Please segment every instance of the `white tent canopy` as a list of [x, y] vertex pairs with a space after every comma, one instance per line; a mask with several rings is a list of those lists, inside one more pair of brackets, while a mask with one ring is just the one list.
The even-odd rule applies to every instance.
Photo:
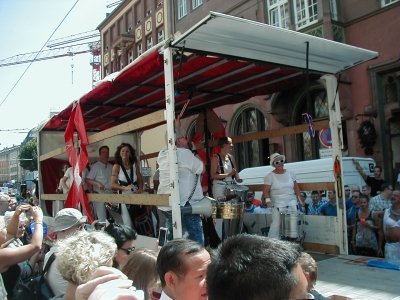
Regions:
[[379, 56], [376, 52], [332, 41], [302, 33], [281, 28], [237, 17], [211, 12], [211, 14], [198, 23], [172, 43], [173, 47], [182, 47], [190, 51], [198, 51], [226, 56], [241, 57], [245, 59], [256, 60], [299, 68], [306, 68], [306, 43], [309, 42], [309, 69], [325, 73], [335, 74]]

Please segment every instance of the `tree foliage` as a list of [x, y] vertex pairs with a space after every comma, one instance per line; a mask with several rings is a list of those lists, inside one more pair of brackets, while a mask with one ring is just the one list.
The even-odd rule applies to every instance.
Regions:
[[38, 170], [37, 155], [37, 140], [34, 138], [25, 143], [21, 145], [19, 156], [20, 162], [19, 160], [20, 165], [22, 168], [27, 170], [32, 171]]

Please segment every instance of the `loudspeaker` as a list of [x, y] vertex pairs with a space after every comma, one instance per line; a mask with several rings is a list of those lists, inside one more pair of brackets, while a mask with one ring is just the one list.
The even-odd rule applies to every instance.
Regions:
[[205, 196], [202, 200], [195, 202], [189, 206], [181, 207], [181, 210], [182, 214], [201, 214], [208, 218], [212, 215], [212, 204], [213, 200], [215, 203], [215, 199]]

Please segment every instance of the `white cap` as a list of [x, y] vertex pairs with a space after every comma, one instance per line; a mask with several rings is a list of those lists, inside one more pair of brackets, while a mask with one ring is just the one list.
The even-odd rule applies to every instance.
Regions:
[[270, 157], [270, 165], [273, 166], [275, 161], [281, 160], [285, 161], [285, 156], [278, 153], [273, 153]]
[[81, 224], [86, 222], [86, 217], [82, 216], [81, 212], [79, 210], [72, 208], [64, 208], [57, 213], [55, 217], [54, 226], [54, 232], [58, 232], [69, 229], [70, 228], [78, 224]]

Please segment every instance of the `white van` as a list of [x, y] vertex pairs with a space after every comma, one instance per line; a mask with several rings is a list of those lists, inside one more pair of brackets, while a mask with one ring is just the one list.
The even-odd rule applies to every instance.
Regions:
[[[338, 238], [341, 232], [346, 232], [342, 221], [345, 216], [345, 211], [341, 209], [341, 213], [336, 217], [326, 216], [304, 215], [302, 221], [298, 221], [297, 224], [304, 248], [307, 250], [334, 254], [345, 253], [347, 248], [343, 246], [343, 250], [339, 250], [344, 240]], [[294, 172], [302, 190], [315, 189], [319, 190], [332, 188], [335, 183], [334, 165], [332, 157], [323, 159], [311, 160], [292, 163], [285, 163], [285, 168]], [[365, 183], [362, 177], [358, 172], [355, 167], [352, 160], [354, 159], [358, 161], [368, 176], [373, 176], [373, 172], [375, 165], [374, 160], [369, 158], [349, 157], [343, 157], [341, 165], [343, 172], [343, 177], [342, 184], [352, 186], [357, 185], [361, 188]], [[243, 180], [243, 184], [248, 186], [255, 191], [255, 199], [261, 199], [261, 192], [264, 181], [264, 177], [274, 169], [270, 166], [263, 166], [261, 167], [249, 168], [242, 170], [239, 174]], [[243, 223], [247, 231], [252, 234], [267, 235], [272, 218], [269, 212], [256, 214], [254, 213], [245, 213], [243, 217]]]
[[[293, 172], [296, 176], [298, 183], [310, 183], [331, 182], [335, 182], [334, 173], [334, 164], [332, 158], [323, 158], [325, 159], [320, 159], [296, 162], [292, 163], [285, 163], [284, 167]], [[343, 185], [347, 185], [352, 186], [357, 185], [361, 188], [366, 183], [358, 172], [355, 167], [352, 160], [354, 159], [358, 161], [368, 176], [373, 176], [375, 162], [372, 158], [352, 157], [343, 157], [341, 165], [343, 170]], [[243, 169], [239, 174], [243, 182], [242, 184], [247, 186], [264, 184], [264, 179], [267, 174], [273, 170], [273, 166], [263, 166], [257, 167]], [[261, 199], [261, 191], [257, 191], [254, 198]]]

